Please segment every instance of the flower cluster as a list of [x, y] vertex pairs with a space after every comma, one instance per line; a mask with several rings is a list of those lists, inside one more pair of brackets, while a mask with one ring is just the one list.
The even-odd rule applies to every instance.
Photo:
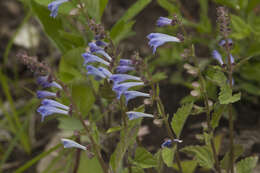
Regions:
[[[225, 65], [225, 63], [224, 63], [221, 55], [217, 50], [213, 50], [212, 54], [213, 58], [217, 60], [221, 66]], [[224, 47], [226, 44], [226, 40], [222, 40], [219, 42], [219, 46]], [[235, 62], [234, 58], [231, 53], [230, 56], [231, 64], [234, 64]], [[228, 46], [232, 46], [233, 44], [233, 43], [232, 39], [228, 39], [227, 42], [228, 42]], [[228, 57], [227, 60], [228, 62]]]

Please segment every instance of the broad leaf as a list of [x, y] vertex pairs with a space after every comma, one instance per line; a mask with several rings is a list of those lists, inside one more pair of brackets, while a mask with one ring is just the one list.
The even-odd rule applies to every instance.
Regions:
[[242, 93], [239, 93], [232, 95], [232, 89], [228, 86], [230, 85], [225, 84], [227, 85], [223, 85], [221, 88], [221, 91], [220, 91], [218, 99], [219, 99], [221, 105], [222, 104], [228, 104], [236, 102], [240, 100], [241, 94]]
[[168, 167], [172, 167], [173, 165], [174, 157], [176, 149], [176, 145], [172, 148], [166, 148], [168, 147], [163, 148], [161, 153], [162, 155], [162, 159], [164, 162]]
[[147, 168], [156, 167], [157, 163], [156, 160], [152, 154], [145, 149], [140, 147], [139, 147], [136, 149], [134, 161], [133, 163], [138, 166], [142, 168]]
[[253, 173], [253, 170], [256, 166], [258, 161], [258, 157], [256, 156], [251, 156], [253, 157], [248, 157], [240, 161], [236, 164], [236, 167], [237, 173]]
[[[193, 160], [183, 160], [185, 161], [181, 161], [182, 171], [184, 173], [193, 173], [195, 170], [197, 166], [197, 161]], [[177, 170], [178, 170], [178, 167], [176, 163], [175, 163], [173, 167]]]

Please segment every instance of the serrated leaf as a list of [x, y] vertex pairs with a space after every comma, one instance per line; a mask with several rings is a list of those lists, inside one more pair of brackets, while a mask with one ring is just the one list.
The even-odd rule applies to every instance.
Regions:
[[193, 103], [189, 103], [184, 105], [180, 108], [177, 111], [174, 115], [172, 120], [171, 125], [178, 139], [179, 137], [180, 139], [180, 135], [186, 120], [191, 112], [193, 105]]
[[248, 157], [240, 161], [236, 164], [236, 167], [237, 173], [253, 173], [253, 170], [256, 166], [258, 161], [258, 157], [256, 156], [251, 156], [253, 157]]
[[59, 122], [59, 128], [65, 130], [82, 130], [83, 128], [83, 126], [79, 120], [73, 117], [63, 116], [58, 118]]
[[133, 163], [138, 166], [142, 168], [147, 168], [156, 167], [157, 165], [157, 164], [156, 160], [152, 154], [145, 149], [140, 147], [139, 147], [136, 149], [135, 156]]
[[172, 167], [173, 166], [173, 162], [176, 149], [176, 145], [172, 148], [166, 148], [168, 147], [163, 148], [161, 153], [162, 155], [162, 159], [164, 162], [168, 167]]
[[[184, 173], [193, 173], [195, 170], [197, 166], [197, 161], [193, 160], [183, 160], [185, 161], [181, 161], [182, 171]], [[177, 171], [178, 169], [178, 167], [176, 163], [173, 165], [173, 169], [174, 167]]]
[[215, 83], [219, 86], [221, 86], [225, 84], [227, 80], [227, 79], [224, 73], [217, 69], [211, 68], [210, 67], [207, 71], [207, 74], [206, 75], [209, 80]]
[[[226, 169], [224, 170], [229, 170], [229, 165], [230, 159], [229, 155], [230, 157], [230, 152], [227, 152], [224, 157], [221, 161], [220, 164], [221, 168]], [[241, 145], [237, 144], [235, 144], [234, 147], [234, 155], [233, 159], [234, 157], [234, 163], [238, 157], [242, 154], [243, 154], [244, 149], [243, 148]]]
[[236, 102], [240, 100], [241, 94], [242, 93], [239, 93], [232, 95], [232, 90], [229, 86], [229, 85], [226, 84], [226, 85], [221, 86], [221, 91], [220, 91], [218, 99], [219, 99], [221, 105], [222, 104], [228, 104]]
[[203, 167], [203, 168], [207, 168], [210, 169], [214, 167], [214, 161], [213, 154], [211, 150], [208, 146], [189, 146], [184, 148], [180, 151], [186, 152], [184, 153], [192, 154], [195, 158], [199, 165]]

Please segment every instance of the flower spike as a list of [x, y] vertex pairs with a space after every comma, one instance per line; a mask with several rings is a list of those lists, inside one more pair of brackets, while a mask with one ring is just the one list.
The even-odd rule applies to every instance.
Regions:
[[52, 2], [49, 4], [48, 3], [48, 8], [51, 12], [50, 16], [54, 18], [56, 17], [58, 13], [58, 9], [61, 4], [69, 1], [67, 0], [56, 0]]
[[128, 115], [129, 120], [132, 120], [143, 117], [148, 117], [153, 118], [153, 115], [145, 113], [139, 112], [130, 111], [125, 113]]
[[63, 138], [61, 140], [64, 147], [65, 148], [78, 148], [84, 150], [86, 150], [86, 147], [80, 144], [79, 144], [76, 142], [72, 140]]

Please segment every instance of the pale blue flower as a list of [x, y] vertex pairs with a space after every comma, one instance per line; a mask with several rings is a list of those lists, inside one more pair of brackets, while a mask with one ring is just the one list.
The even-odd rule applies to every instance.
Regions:
[[98, 70], [102, 72], [107, 78], [110, 78], [112, 75], [112, 73], [107, 69], [103, 67], [98, 67]]
[[222, 57], [218, 51], [216, 50], [215, 49], [212, 53], [213, 58], [217, 60], [220, 64], [221, 65], [223, 65], [224, 64], [222, 58]]
[[117, 99], [120, 99], [121, 95], [130, 88], [132, 87], [144, 85], [144, 83], [142, 82], [128, 82], [120, 84], [115, 84], [112, 89], [114, 91], [117, 93]]
[[168, 25], [172, 25], [172, 19], [171, 19], [164, 17], [159, 17], [159, 19], [157, 21], [157, 26], [160, 27], [167, 26]]
[[69, 115], [69, 111], [67, 110], [59, 109], [59, 108], [48, 105], [44, 105], [40, 106], [37, 110], [37, 112], [41, 114], [42, 118], [41, 116], [41, 121], [44, 121], [44, 118], [47, 116], [54, 114], [60, 114]]
[[231, 63], [232, 64], [236, 63], [235, 62], [234, 58], [230, 53]]
[[98, 46], [93, 42], [92, 42], [88, 44], [90, 48], [91, 53], [95, 53], [100, 54], [102, 55], [110, 61], [113, 59], [105, 52], [103, 48]]
[[125, 74], [114, 74], [110, 77], [110, 81], [111, 80], [115, 83], [113, 84], [117, 84], [123, 82], [127, 80], [132, 80], [141, 81], [141, 79], [142, 78], [131, 75]]
[[76, 142], [72, 140], [63, 138], [61, 140], [64, 147], [65, 148], [78, 148], [84, 150], [86, 150], [86, 147], [80, 144], [79, 144]]
[[[226, 42], [226, 40], [221, 40], [219, 43], [220, 46], [225, 46]], [[228, 43], [229, 45], [232, 44], [233, 44], [233, 43], [232, 39], [228, 39]]]
[[129, 71], [135, 70], [135, 68], [131, 66], [117, 66], [116, 68], [116, 72], [119, 73], [125, 73]]
[[67, 110], [71, 109], [69, 107], [58, 102], [54, 100], [50, 99], [43, 99], [41, 103], [41, 104], [45, 106], [49, 106], [53, 107], [60, 108]]
[[50, 82], [49, 80], [49, 76], [41, 76], [37, 78], [37, 83], [43, 87], [44, 88], [51, 87], [55, 87], [61, 89], [62, 89], [61, 85], [60, 85], [54, 81]]
[[171, 148], [173, 145], [173, 143], [171, 139], [167, 139], [169, 140], [164, 141], [161, 145], [162, 148], [167, 147], [167, 148]]
[[53, 92], [45, 91], [38, 90], [36, 94], [37, 94], [37, 98], [42, 99], [42, 98], [53, 97], [57, 97], [57, 94]]
[[108, 43], [105, 42], [101, 40], [96, 40], [95, 43], [97, 46], [105, 47], [108, 46]]
[[129, 66], [133, 65], [133, 61], [129, 59], [120, 59], [119, 64], [121, 66]]
[[125, 96], [126, 100], [126, 106], [128, 104], [129, 100], [133, 99], [137, 97], [150, 97], [150, 94], [140, 92], [136, 91], [126, 91], [122, 94]]
[[84, 59], [84, 65], [89, 64], [87, 63], [97, 62], [101, 63], [107, 66], [111, 65], [110, 64], [110, 63], [106, 61], [101, 58], [100, 58], [97, 56], [87, 52], [85, 53], [83, 53], [82, 56]]
[[98, 81], [104, 78], [106, 78], [106, 77], [103, 72], [98, 69], [95, 67], [91, 65], [88, 65], [86, 68], [88, 72], [87, 71], [87, 75], [93, 75], [96, 81], [97, 80]]
[[147, 37], [149, 40], [149, 46], [153, 48], [153, 55], [156, 51], [157, 47], [158, 47], [162, 45], [167, 42], [181, 42], [179, 41], [181, 40], [176, 37], [165, 34], [159, 33], [152, 33], [147, 36]]
[[129, 120], [138, 119], [136, 118], [146, 117], [153, 118], [153, 115], [145, 113], [139, 112], [130, 111], [125, 113], [128, 115]]
[[56, 17], [58, 13], [58, 9], [61, 4], [69, 1], [67, 0], [56, 0], [52, 2], [49, 4], [48, 3], [48, 8], [51, 12], [50, 16], [54, 18]]

